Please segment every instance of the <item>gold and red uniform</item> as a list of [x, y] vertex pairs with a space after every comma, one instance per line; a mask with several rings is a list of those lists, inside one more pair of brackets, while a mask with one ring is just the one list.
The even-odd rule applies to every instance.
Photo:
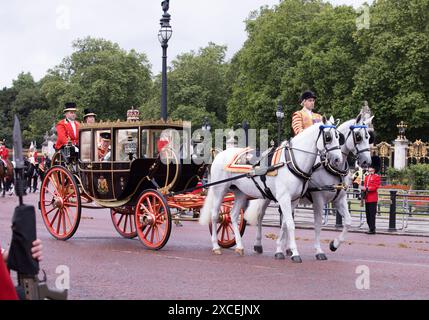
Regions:
[[322, 116], [319, 114], [312, 112], [311, 112], [304, 107], [304, 108], [294, 113], [292, 117], [292, 127], [294, 135], [296, 135], [300, 133], [306, 129], [314, 124], [322, 121]]

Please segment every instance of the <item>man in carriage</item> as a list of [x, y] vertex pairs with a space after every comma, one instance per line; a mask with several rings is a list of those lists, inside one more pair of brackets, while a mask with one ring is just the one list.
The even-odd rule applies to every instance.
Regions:
[[301, 103], [302, 109], [294, 113], [292, 117], [292, 127], [294, 135], [296, 135], [300, 133], [306, 129], [314, 124], [322, 121], [322, 116], [314, 112], [313, 111], [317, 97], [315, 95], [312, 91], [305, 91], [301, 97]]
[[98, 147], [98, 160], [101, 161], [110, 161], [111, 155], [111, 133], [109, 132], [104, 132], [100, 134], [101, 143]]
[[67, 145], [70, 140], [75, 147], [78, 143], [79, 135], [78, 137], [79, 128], [79, 124], [76, 120], [77, 114], [76, 116], [77, 109], [75, 103], [71, 102], [72, 103], [66, 103], [64, 111], [65, 119], [64, 119], [57, 123], [56, 127], [57, 133], [57, 140], [55, 145], [55, 149], [58, 150], [62, 149], [66, 145]]

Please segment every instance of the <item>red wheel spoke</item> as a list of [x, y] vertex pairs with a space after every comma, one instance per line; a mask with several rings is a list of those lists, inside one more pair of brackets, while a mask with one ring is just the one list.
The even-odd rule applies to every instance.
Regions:
[[59, 217], [57, 225], [56, 233], [59, 234], [59, 232], [61, 224], [62, 216], [62, 212], [60, 208], [59, 210]]
[[72, 225], [70, 218], [70, 214], [69, 216], [70, 213], [67, 207], [65, 207], [65, 215], [67, 219], [68, 224], [69, 223], [71, 229], [73, 227], [73, 223]]
[[225, 239], [225, 228], [221, 225], [222, 230], [221, 241], [224, 241]]
[[153, 227], [149, 225], [148, 228], [148, 229], [145, 235], [144, 236], [145, 239], [149, 238], [148, 237], [148, 235], [152, 228]]
[[54, 225], [55, 221], [57, 218], [59, 214], [59, 209], [58, 209], [53, 219], [50, 223], [50, 227], [53, 228], [53, 223]]
[[142, 203], [141, 205], [145, 211], [149, 214], [151, 213], [147, 207]]
[[123, 230], [126, 234], [128, 222], [128, 215], [125, 215], [125, 221]]
[[57, 208], [53, 207], [52, 209], [47, 212], [46, 213], [45, 215], [47, 216], [53, 211]]
[[159, 230], [160, 229], [156, 228], [156, 232], [155, 236], [156, 234], [157, 243], [161, 242], [160, 241], [160, 237]]
[[67, 234], [66, 221], [66, 214], [63, 208], [62, 212], [63, 216], [62, 223], [63, 221], [63, 231], [64, 233], [62, 234], [66, 235]]
[[75, 203], [65, 202], [64, 205], [68, 207], [77, 207], [77, 204]]
[[153, 243], [155, 242], [153, 242], [154, 238], [155, 230], [156, 227], [153, 227], [152, 230], [151, 234], [151, 238], [150, 242]]
[[[117, 226], [120, 226], [121, 222], [124, 217], [122, 214], [121, 216], [118, 222], [117, 221]], [[117, 214], [119, 213], [114, 213]]]
[[153, 209], [152, 205], [149, 198], [148, 197], [147, 202], [149, 207], [150, 213], [153, 213], [154, 212]]

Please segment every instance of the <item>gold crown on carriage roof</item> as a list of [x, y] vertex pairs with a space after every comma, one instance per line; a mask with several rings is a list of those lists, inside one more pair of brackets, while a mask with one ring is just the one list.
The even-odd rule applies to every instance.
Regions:
[[140, 119], [140, 111], [136, 109], [135, 110], [133, 106], [132, 105], [132, 109], [128, 110], [127, 113], [127, 122], [138, 122]]

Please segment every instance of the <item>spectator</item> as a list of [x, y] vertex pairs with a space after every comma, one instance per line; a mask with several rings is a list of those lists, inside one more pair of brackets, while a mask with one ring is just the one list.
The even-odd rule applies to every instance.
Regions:
[[[8, 251], [0, 247], [1, 252], [0, 265], [0, 300], [17, 300], [18, 297], [11, 278], [8, 270], [6, 266], [7, 261], [8, 257]], [[42, 254], [42, 247], [41, 240], [37, 240], [33, 242], [32, 255], [33, 259], [40, 261], [43, 259]]]

